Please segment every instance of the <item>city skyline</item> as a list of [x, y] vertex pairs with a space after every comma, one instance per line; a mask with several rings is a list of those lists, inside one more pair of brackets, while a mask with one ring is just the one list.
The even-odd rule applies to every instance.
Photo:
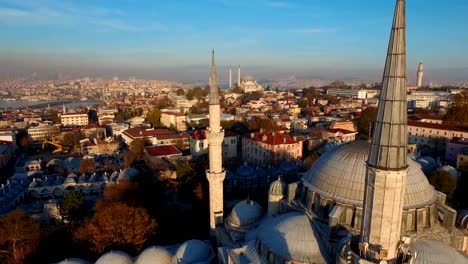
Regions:
[[[1, 52], [0, 77], [26, 76], [35, 72], [42, 77], [57, 74], [68, 74], [74, 76], [133, 76], [150, 79], [204, 80], [209, 67], [205, 62], [212, 47], [217, 50], [220, 80], [227, 80], [227, 68], [241, 64], [244, 70], [259, 78], [278, 79], [294, 76], [306, 78], [379, 80], [383, 66], [387, 32], [379, 29], [388, 27], [392, 12], [388, 5], [379, 1], [366, 1], [361, 5], [342, 0], [333, 2], [260, 0], [254, 1], [208, 0], [200, 2], [182, 1], [177, 3], [141, 1], [137, 4], [127, 0], [99, 3], [92, 1], [64, 1], [44, 0], [36, 1], [0, 0], [0, 32], [5, 38], [0, 44]], [[408, 3], [408, 11], [411, 15], [408, 21], [408, 57], [409, 81], [414, 82], [418, 63], [422, 61], [426, 66], [425, 78], [427, 82], [444, 80], [463, 81], [468, 74], [468, 56], [463, 52], [468, 40], [464, 29], [468, 26], [468, 20], [463, 15], [468, 9], [468, 2], [461, 0], [454, 0], [448, 4], [432, 1], [413, 0]], [[358, 14], [372, 14], [364, 16]]]

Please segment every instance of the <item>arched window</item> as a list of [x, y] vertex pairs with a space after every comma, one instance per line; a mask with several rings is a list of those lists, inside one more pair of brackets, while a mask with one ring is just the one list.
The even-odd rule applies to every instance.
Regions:
[[406, 229], [409, 231], [413, 231], [414, 229], [413, 219], [413, 215], [414, 214], [410, 213], [407, 215], [406, 222]]

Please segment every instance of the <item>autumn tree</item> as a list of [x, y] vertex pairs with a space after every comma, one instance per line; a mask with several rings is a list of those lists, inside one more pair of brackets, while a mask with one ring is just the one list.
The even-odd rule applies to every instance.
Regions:
[[60, 142], [61, 145], [66, 146], [72, 147], [80, 144], [80, 140], [84, 139], [84, 135], [82, 133], [78, 132], [68, 132], [64, 134], [62, 139]]
[[144, 208], [137, 208], [131, 207], [123, 203], [116, 203], [97, 211], [94, 216], [75, 232], [74, 236], [76, 240], [88, 245], [95, 253], [102, 253], [111, 249], [121, 249], [130, 252], [139, 252], [144, 246], [146, 241], [154, 235], [157, 227], [156, 221], [152, 219]]
[[124, 167], [126, 168], [130, 168], [132, 163], [134, 162], [136, 158], [137, 158], [135, 153], [133, 151], [127, 150], [124, 155]]
[[453, 196], [453, 194], [457, 186], [457, 181], [455, 177], [450, 173], [446, 171], [437, 171], [428, 175], [428, 179], [431, 185], [432, 185], [436, 188], [435, 189], [447, 195], [447, 197], [450, 201]]
[[144, 150], [144, 147], [149, 144], [148, 143], [145, 139], [134, 139], [130, 144], [130, 149], [133, 153], [138, 154], [142, 154]]
[[468, 127], [468, 91], [464, 91], [464, 92], [457, 94], [451, 105], [450, 105], [447, 113], [444, 117], [444, 123], [446, 124], [460, 126], [464, 126]]
[[371, 131], [369, 131], [369, 128], [373, 129], [372, 127], [374, 122], [375, 122], [377, 115], [377, 108], [373, 107], [368, 107], [363, 111], [360, 119], [358, 124], [358, 128], [361, 133], [367, 136], [370, 136]]
[[80, 165], [80, 172], [83, 174], [87, 173], [91, 173], [95, 172], [96, 168], [96, 164], [94, 159], [92, 158], [85, 158], [81, 160]]
[[66, 192], [61, 202], [60, 211], [65, 220], [73, 224], [77, 223], [83, 219], [86, 213], [86, 209], [84, 201], [81, 196], [77, 191], [70, 191]]
[[298, 105], [300, 108], [304, 108], [308, 106], [308, 104], [307, 100], [303, 99], [299, 99], [301, 100], [298, 100]]
[[115, 184], [107, 186], [104, 190], [103, 195], [97, 202], [96, 207], [99, 210], [112, 205], [116, 203], [123, 203], [129, 206], [136, 207], [143, 206], [144, 202], [143, 195], [141, 191], [138, 183], [125, 180], [119, 182], [119, 184]]
[[161, 115], [161, 111], [158, 109], [153, 109], [152, 111], [148, 112], [146, 117], [147, 121], [151, 124], [152, 127], [158, 127], [161, 125], [160, 121]]
[[4, 216], [0, 217], [0, 263], [23, 263], [27, 257], [35, 251], [40, 237], [40, 227], [37, 221], [27, 215], [24, 211], [17, 209]]
[[176, 94], [179, 96], [185, 95], [185, 93], [184, 89], [180, 88], [176, 90]]

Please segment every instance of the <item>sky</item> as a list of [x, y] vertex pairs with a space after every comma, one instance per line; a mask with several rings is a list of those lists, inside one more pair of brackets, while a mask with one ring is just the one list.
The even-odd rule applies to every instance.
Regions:
[[[135, 76], [139, 78], [156, 79], [200, 80], [208, 76], [210, 49], [215, 48], [221, 79], [226, 79], [228, 66], [235, 68], [240, 64], [243, 71], [251, 73], [258, 78], [282, 79], [292, 77], [339, 79], [355, 78], [375, 80], [381, 78], [395, 4], [394, 0], [202, 0], [0, 0], [0, 77], [24, 76], [35, 72], [42, 76], [53, 76], [57, 73], [86, 76]], [[425, 66], [425, 77], [437, 80], [468, 80], [468, 0], [407, 0], [407, 45], [409, 76], [413, 76], [419, 62], [423, 62]]]

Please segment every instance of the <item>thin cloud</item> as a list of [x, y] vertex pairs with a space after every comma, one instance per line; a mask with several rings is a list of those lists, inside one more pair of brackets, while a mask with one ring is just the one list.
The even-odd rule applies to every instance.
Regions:
[[78, 7], [72, 4], [55, 1], [46, 1], [39, 6], [40, 0], [36, 2], [32, 1], [0, 0], [0, 3], [6, 3], [16, 7], [0, 8], [0, 23], [13, 25], [17, 24], [22, 25], [49, 25], [72, 26], [83, 24], [89, 24], [90, 30], [103, 32], [114, 31], [128, 31], [132, 32], [155, 31], [165, 31], [167, 28], [160, 23], [154, 22], [150, 24], [143, 24], [139, 25], [125, 21], [125, 12], [119, 9], [105, 8], [92, 6]]

